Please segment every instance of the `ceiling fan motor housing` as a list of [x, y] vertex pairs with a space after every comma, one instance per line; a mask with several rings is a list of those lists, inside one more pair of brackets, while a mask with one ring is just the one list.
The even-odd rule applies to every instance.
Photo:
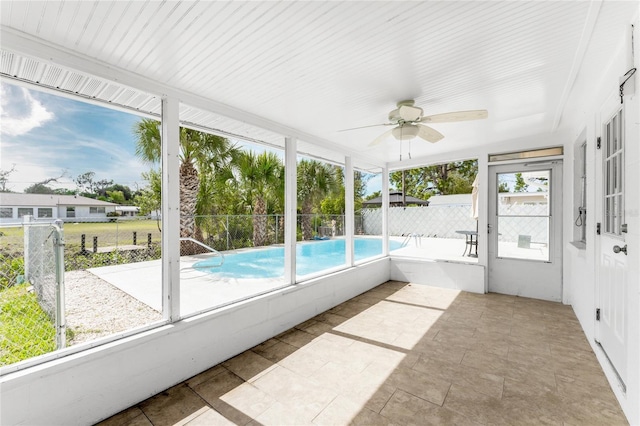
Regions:
[[405, 124], [399, 126], [392, 129], [392, 134], [396, 140], [407, 140], [415, 138], [418, 134], [420, 129], [417, 125], [409, 124]]

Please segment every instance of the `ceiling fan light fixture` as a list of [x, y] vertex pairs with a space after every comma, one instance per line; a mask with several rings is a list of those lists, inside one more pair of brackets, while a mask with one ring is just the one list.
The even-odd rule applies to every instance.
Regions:
[[409, 124], [405, 124], [392, 129], [392, 134], [396, 140], [409, 140], [415, 138], [418, 134], [420, 129], [417, 125]]

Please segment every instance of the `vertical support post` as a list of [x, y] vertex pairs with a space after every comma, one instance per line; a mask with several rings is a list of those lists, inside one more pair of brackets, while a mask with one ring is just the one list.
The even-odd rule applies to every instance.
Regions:
[[148, 249], [151, 249], [152, 243], [152, 233], [148, 233], [147, 236], [147, 245]]
[[179, 171], [180, 138], [179, 119], [179, 99], [163, 96], [162, 101], [162, 121], [161, 125], [162, 163], [162, 208], [162, 301], [163, 317], [173, 323], [180, 318], [180, 286], [179, 279], [180, 243], [180, 230]]
[[81, 252], [82, 254], [86, 254], [86, 234], [81, 234]]
[[24, 277], [25, 281], [30, 281], [30, 268], [31, 260], [30, 255], [31, 251], [30, 242], [29, 243], [30, 228], [28, 224], [31, 222], [32, 216], [30, 215], [25, 215], [23, 218], [23, 225], [24, 233], [23, 231], [24, 241], [24, 273], [25, 271]]
[[56, 313], [55, 317], [56, 327], [56, 348], [59, 349], [66, 347], [66, 330], [65, 307], [64, 274], [65, 270], [64, 261], [64, 247], [63, 220], [57, 219], [52, 226], [54, 227], [54, 251], [56, 270]]
[[285, 283], [290, 284], [295, 284], [296, 280], [296, 241], [297, 219], [297, 139], [288, 136], [285, 140], [285, 222], [284, 239], [285, 243], [284, 252], [284, 275]]
[[354, 172], [352, 158], [348, 155], [345, 159], [345, 215], [344, 222], [346, 264], [349, 266], [353, 266], [355, 261], [354, 256], [354, 222], [355, 218], [354, 205]]
[[228, 251], [230, 247], [230, 243], [229, 224], [229, 216], [227, 213], [226, 218], [226, 225], [225, 229], [226, 233], [226, 247]]
[[137, 245], [137, 232], [135, 231], [133, 231], [133, 245]]
[[274, 218], [275, 222], [275, 244], [278, 244], [278, 216], [276, 213]]
[[97, 253], [98, 243], [98, 238], [99, 237], [95, 236], [93, 238], [93, 253]]
[[388, 224], [389, 218], [389, 171], [388, 166], [385, 165], [382, 170], [382, 182], [381, 186], [382, 190], [382, 207], [381, 205], [382, 213], [382, 253], [385, 257], [389, 255], [389, 228]]

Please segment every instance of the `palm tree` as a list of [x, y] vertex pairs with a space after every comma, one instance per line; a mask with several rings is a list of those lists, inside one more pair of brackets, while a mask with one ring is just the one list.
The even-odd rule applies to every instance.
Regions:
[[314, 206], [319, 206], [320, 201], [326, 196], [336, 191], [339, 186], [334, 169], [330, 165], [314, 160], [309, 160], [303, 159], [298, 163], [297, 170], [297, 182], [298, 202], [301, 209], [302, 217], [302, 223], [303, 239], [308, 240], [312, 238], [311, 216]]
[[[219, 136], [181, 127], [180, 132], [180, 167], [179, 171], [180, 179], [180, 237], [201, 238], [195, 219], [198, 213], [198, 197], [213, 197], [213, 194], [203, 194], [199, 192], [200, 180], [200, 174], [213, 174], [219, 172], [229, 165], [238, 156], [238, 151], [234, 144], [225, 138]], [[134, 124], [133, 132], [136, 137], [136, 155], [143, 160], [157, 165], [161, 158], [161, 144], [159, 122], [151, 119], [144, 119]], [[189, 253], [193, 253], [193, 249], [188, 249]]]
[[278, 193], [283, 176], [283, 165], [279, 157], [271, 152], [264, 152], [258, 155], [251, 151], [246, 151], [242, 155], [237, 163], [240, 188], [252, 211], [253, 221], [253, 240], [254, 246], [264, 245], [267, 241], [267, 206], [269, 201], [281, 198]]

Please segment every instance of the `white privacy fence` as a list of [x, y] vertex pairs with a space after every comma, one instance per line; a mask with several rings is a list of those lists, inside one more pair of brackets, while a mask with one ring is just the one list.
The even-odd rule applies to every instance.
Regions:
[[[419, 234], [426, 237], [449, 238], [456, 238], [465, 239], [464, 235], [455, 233], [459, 230], [476, 230], [476, 220], [471, 217], [471, 205], [439, 205], [435, 206], [407, 207], [389, 207], [389, 235], [398, 236], [410, 234]], [[382, 209], [362, 209], [362, 233], [370, 235], [380, 235], [382, 231]]]
[[[466, 235], [455, 233], [462, 230], [471, 231], [477, 230], [477, 221], [471, 217], [471, 204], [461, 204], [459, 205], [443, 205], [412, 207], [389, 207], [389, 235], [394, 236], [399, 236], [411, 234], [417, 234], [427, 237], [464, 239]], [[508, 205], [499, 207], [501, 216], [498, 223], [499, 241], [518, 241], [521, 236], [530, 237], [530, 242], [547, 243], [548, 227], [548, 219], [546, 215], [548, 205], [544, 204], [536, 205]], [[377, 209], [362, 209], [360, 218], [356, 224], [356, 232], [368, 235], [382, 235], [382, 209]]]

